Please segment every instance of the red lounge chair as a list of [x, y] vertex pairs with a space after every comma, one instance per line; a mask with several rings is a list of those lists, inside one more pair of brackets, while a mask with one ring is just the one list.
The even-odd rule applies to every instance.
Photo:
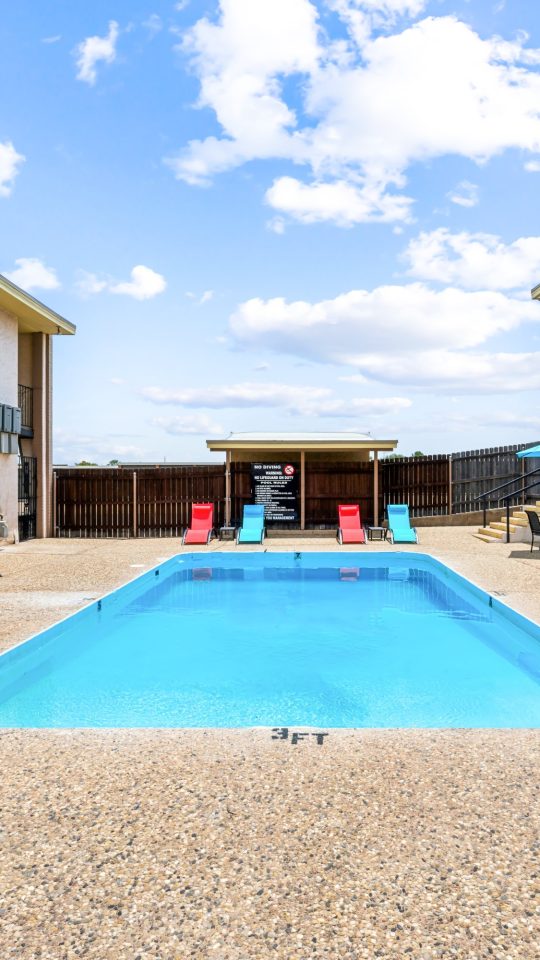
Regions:
[[337, 538], [339, 543], [365, 543], [365, 535], [364, 530], [361, 524], [359, 505], [338, 505], [339, 523]]
[[193, 503], [192, 506], [191, 526], [186, 529], [182, 541], [183, 544], [208, 544], [211, 538], [213, 530], [213, 504], [206, 503], [202, 504]]

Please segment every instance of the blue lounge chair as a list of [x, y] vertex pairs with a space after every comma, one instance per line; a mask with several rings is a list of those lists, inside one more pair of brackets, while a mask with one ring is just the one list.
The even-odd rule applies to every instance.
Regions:
[[245, 505], [243, 511], [243, 518], [242, 525], [237, 535], [237, 543], [262, 543], [265, 535], [264, 520], [264, 505], [252, 504], [250, 505]]
[[393, 504], [387, 506], [388, 530], [388, 537], [391, 543], [418, 543], [418, 538], [416, 529], [411, 527], [410, 522], [408, 505], [404, 504]]

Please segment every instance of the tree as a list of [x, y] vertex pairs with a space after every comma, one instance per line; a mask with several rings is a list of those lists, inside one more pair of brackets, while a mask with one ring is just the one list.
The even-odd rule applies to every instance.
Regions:
[[83, 460], [79, 462], [74, 465], [83, 467], [88, 466], [97, 466], [97, 463], [89, 461]]
[[417, 450], [411, 455], [414, 457], [423, 457], [426, 455], [421, 451]]
[[115, 466], [115, 467], [119, 465], [119, 460], [117, 459], [113, 459], [108, 462], [107, 466]]

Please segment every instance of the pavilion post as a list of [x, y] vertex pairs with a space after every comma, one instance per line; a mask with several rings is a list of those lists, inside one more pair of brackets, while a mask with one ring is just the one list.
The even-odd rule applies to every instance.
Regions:
[[225, 477], [225, 526], [230, 528], [231, 522], [231, 454], [230, 450], [226, 450]]
[[373, 515], [374, 519], [373, 522], [374, 526], [379, 526], [379, 473], [378, 450], [374, 450], [373, 469], [374, 469], [373, 488]]
[[137, 472], [133, 470], [132, 477], [132, 535], [134, 538], [138, 538], [138, 503], [137, 480]]
[[300, 458], [301, 463], [300, 470], [300, 529], [305, 531], [305, 451], [301, 449]]

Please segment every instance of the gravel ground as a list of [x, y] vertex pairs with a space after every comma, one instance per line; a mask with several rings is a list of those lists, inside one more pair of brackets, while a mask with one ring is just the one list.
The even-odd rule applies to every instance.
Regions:
[[0, 867], [0, 957], [30, 960], [61, 960], [81, 957], [102, 960], [353, 960], [378, 958], [527, 960], [540, 957], [539, 777], [540, 733], [527, 731], [387, 731], [331, 732], [320, 747], [312, 735], [297, 743], [271, 739], [270, 731], [24, 731], [0, 734], [3, 770], [0, 791], [4, 837]]
[[[33, 731], [0, 731], [0, 960], [192, 960], [404, 960], [482, 960], [540, 960], [540, 731], [327, 731], [320, 746], [312, 730], [297, 739], [273, 739], [271, 730]], [[36, 541], [0, 551], [0, 645], [8, 647], [179, 550], [178, 540], [84, 541]], [[540, 622], [540, 561], [519, 545], [484, 545], [464, 529], [425, 528], [419, 549], [436, 556]], [[269, 541], [268, 549], [335, 549], [333, 541]], [[365, 549], [392, 549], [383, 543]]]

